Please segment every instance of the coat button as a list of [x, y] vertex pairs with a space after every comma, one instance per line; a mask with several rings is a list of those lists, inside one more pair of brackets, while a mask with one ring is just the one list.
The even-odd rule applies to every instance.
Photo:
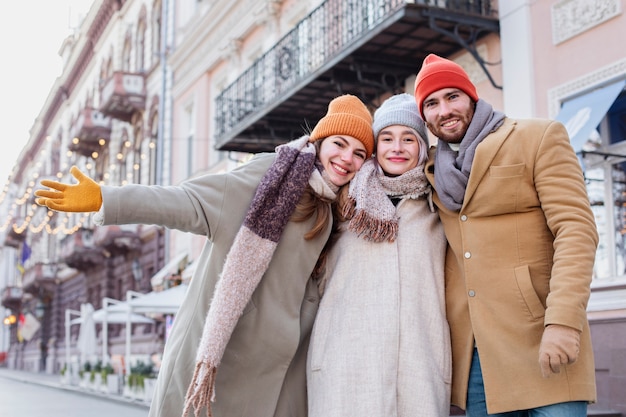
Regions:
[[465, 222], [467, 220], [467, 216], [465, 215], [461, 215], [460, 220], [461, 218], [461, 221]]
[[475, 295], [475, 291], [473, 290], [469, 290], [468, 294], [470, 297], [474, 297]]
[[464, 255], [465, 258], [467, 259], [471, 258], [471, 253], [469, 252], [465, 252]]

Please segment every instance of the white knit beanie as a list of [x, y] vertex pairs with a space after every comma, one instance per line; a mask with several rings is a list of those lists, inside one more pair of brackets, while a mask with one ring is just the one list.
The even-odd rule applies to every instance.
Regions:
[[427, 146], [428, 144], [428, 137], [425, 124], [419, 113], [418, 107], [414, 97], [406, 93], [402, 93], [390, 97], [375, 111], [373, 125], [374, 136], [377, 140], [380, 131], [389, 126], [394, 125], [401, 125], [410, 127], [416, 130]]

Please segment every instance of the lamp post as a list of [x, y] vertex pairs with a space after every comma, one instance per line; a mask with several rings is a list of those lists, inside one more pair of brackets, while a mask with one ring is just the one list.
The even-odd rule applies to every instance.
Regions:
[[40, 372], [47, 372], [47, 362], [50, 334], [51, 319], [50, 312], [53, 296], [53, 290], [57, 272], [60, 266], [55, 262], [45, 262], [42, 266], [41, 281], [39, 287], [39, 298], [35, 307], [35, 312], [36, 316], [41, 323], [40, 356]]
[[72, 315], [78, 316], [80, 317], [81, 313], [80, 311], [69, 309], [65, 309], [65, 319], [64, 323], [65, 327], [65, 366], [66, 372], [69, 372], [70, 380], [74, 380], [74, 377], [78, 375], [78, 369], [72, 369], [71, 364], [71, 350], [70, 346], [71, 342], [71, 335]]
[[8, 351], [10, 346], [11, 338], [11, 329], [13, 325], [17, 322], [17, 317], [12, 313], [5, 316], [3, 320], [2, 333], [2, 343], [0, 347], [0, 353], [5, 357], [0, 361], [0, 365], [3, 365], [3, 362], [8, 360]]
[[48, 349], [47, 343], [48, 345], [49, 326], [48, 322], [49, 318], [48, 309], [49, 311], [49, 303], [45, 294], [41, 293], [35, 307], [35, 315], [41, 324], [41, 335], [39, 344], [40, 352], [40, 361], [39, 372], [46, 372], [47, 353]]

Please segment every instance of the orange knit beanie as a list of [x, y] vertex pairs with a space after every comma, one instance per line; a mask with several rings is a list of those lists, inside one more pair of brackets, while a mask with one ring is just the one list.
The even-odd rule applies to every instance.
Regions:
[[434, 92], [444, 88], [458, 88], [467, 94], [474, 102], [478, 101], [478, 95], [475, 87], [470, 80], [468, 75], [462, 67], [453, 61], [440, 57], [434, 54], [429, 54], [424, 60], [421, 68], [415, 80], [415, 98], [421, 115], [424, 117], [423, 108], [423, 103], [426, 98]]
[[365, 147], [367, 152], [368, 159], [374, 151], [374, 139], [372, 127], [372, 117], [370, 112], [361, 100], [355, 96], [351, 95], [342, 95], [332, 100], [329, 104], [327, 113], [317, 124], [310, 135], [310, 142], [314, 142], [333, 135], [349, 135], [361, 141]]

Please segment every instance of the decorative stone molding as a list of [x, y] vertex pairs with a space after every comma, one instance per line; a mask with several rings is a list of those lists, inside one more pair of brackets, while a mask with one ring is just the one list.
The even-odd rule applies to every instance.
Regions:
[[241, 49], [244, 42], [240, 39], [230, 39], [230, 41], [219, 50], [223, 51], [223, 55], [224, 59], [231, 62], [235, 68], [238, 68], [241, 56]]
[[611, 81], [626, 77], [626, 57], [614, 63], [599, 69], [582, 77], [570, 81], [548, 90], [548, 103], [549, 117], [552, 118], [556, 117], [563, 101], [578, 94], [595, 87], [610, 83]]
[[621, 6], [621, 0], [564, 0], [557, 3], [552, 6], [552, 21], [553, 43], [556, 45], [606, 21], [622, 13]]

